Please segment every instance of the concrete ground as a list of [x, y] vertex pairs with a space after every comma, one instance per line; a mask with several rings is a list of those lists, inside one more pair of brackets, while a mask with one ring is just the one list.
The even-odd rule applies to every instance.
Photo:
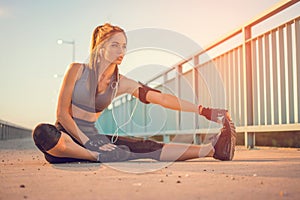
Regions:
[[259, 147], [254, 150], [248, 150], [243, 147], [237, 147], [234, 160], [229, 162], [222, 162], [209, 158], [195, 159], [190, 161], [171, 163], [155, 162], [151, 160], [142, 160], [123, 163], [116, 163], [108, 165], [94, 163], [50, 164], [45, 161], [42, 154], [35, 147], [31, 138], [0, 141], [0, 200], [9, 199], [96, 199], [128, 199], [132, 200], [143, 199], [166, 199], [173, 200], [182, 199], [186, 200], [199, 199], [257, 199], [299, 199], [300, 193], [300, 149]]

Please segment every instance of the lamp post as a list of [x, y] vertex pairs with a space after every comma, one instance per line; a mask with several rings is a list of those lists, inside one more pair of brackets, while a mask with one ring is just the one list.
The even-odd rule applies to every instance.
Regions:
[[75, 40], [69, 41], [64, 40], [60, 39], [58, 39], [57, 42], [57, 44], [61, 45], [64, 44], [68, 44], [72, 45], [73, 52], [72, 55], [72, 61], [75, 62]]

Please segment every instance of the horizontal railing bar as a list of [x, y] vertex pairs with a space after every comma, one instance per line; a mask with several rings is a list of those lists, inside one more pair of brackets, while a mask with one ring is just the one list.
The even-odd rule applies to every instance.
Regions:
[[[217, 134], [220, 132], [220, 128], [202, 128], [204, 129], [200, 129], [182, 130], [171, 130], [159, 132], [158, 133], [152, 132], [134, 132], [127, 135], [131, 136], [153, 136], [170, 135], [185, 135], [192, 134], [190, 135], [197, 134]], [[112, 134], [107, 133], [105, 134], [112, 135], [114, 134], [110, 133]]]
[[236, 127], [236, 132], [257, 132], [255, 133], [264, 132], [276, 132], [293, 131], [300, 131], [300, 124], [279, 124], [277, 125], [266, 125], [250, 126], [246, 126]]
[[298, 20], [300, 19], [300, 16], [297, 17], [292, 19], [279, 25], [274, 28], [264, 32], [254, 37], [252, 37], [246, 40], [245, 42], [247, 43], [257, 39], [261, 37], [265, 37], [265, 35], [270, 34], [275, 31], [276, 31], [281, 28], [285, 28], [287, 26], [285, 25], [293, 24]]
[[251, 22], [246, 23], [245, 27], [251, 27], [273, 16], [289, 7], [296, 3], [300, 1], [300, 0], [289, 0], [285, 1], [282, 1], [275, 5], [271, 8], [267, 10], [259, 16], [250, 21]]

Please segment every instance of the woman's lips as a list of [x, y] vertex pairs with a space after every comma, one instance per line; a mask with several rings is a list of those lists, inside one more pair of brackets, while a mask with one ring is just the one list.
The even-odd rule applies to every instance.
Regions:
[[122, 61], [123, 60], [123, 56], [119, 56], [117, 59], [118, 61]]

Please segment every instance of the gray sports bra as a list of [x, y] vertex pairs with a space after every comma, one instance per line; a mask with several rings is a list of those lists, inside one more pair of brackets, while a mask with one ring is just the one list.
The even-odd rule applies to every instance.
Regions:
[[72, 104], [80, 108], [89, 112], [94, 112], [94, 113], [103, 111], [112, 101], [117, 91], [118, 83], [118, 70], [117, 66], [110, 80], [110, 82], [106, 89], [103, 93], [99, 94], [91, 94], [88, 81], [89, 73], [91, 73], [91, 69], [88, 66], [84, 65], [82, 74], [79, 80], [76, 81], [73, 92], [72, 97]]

